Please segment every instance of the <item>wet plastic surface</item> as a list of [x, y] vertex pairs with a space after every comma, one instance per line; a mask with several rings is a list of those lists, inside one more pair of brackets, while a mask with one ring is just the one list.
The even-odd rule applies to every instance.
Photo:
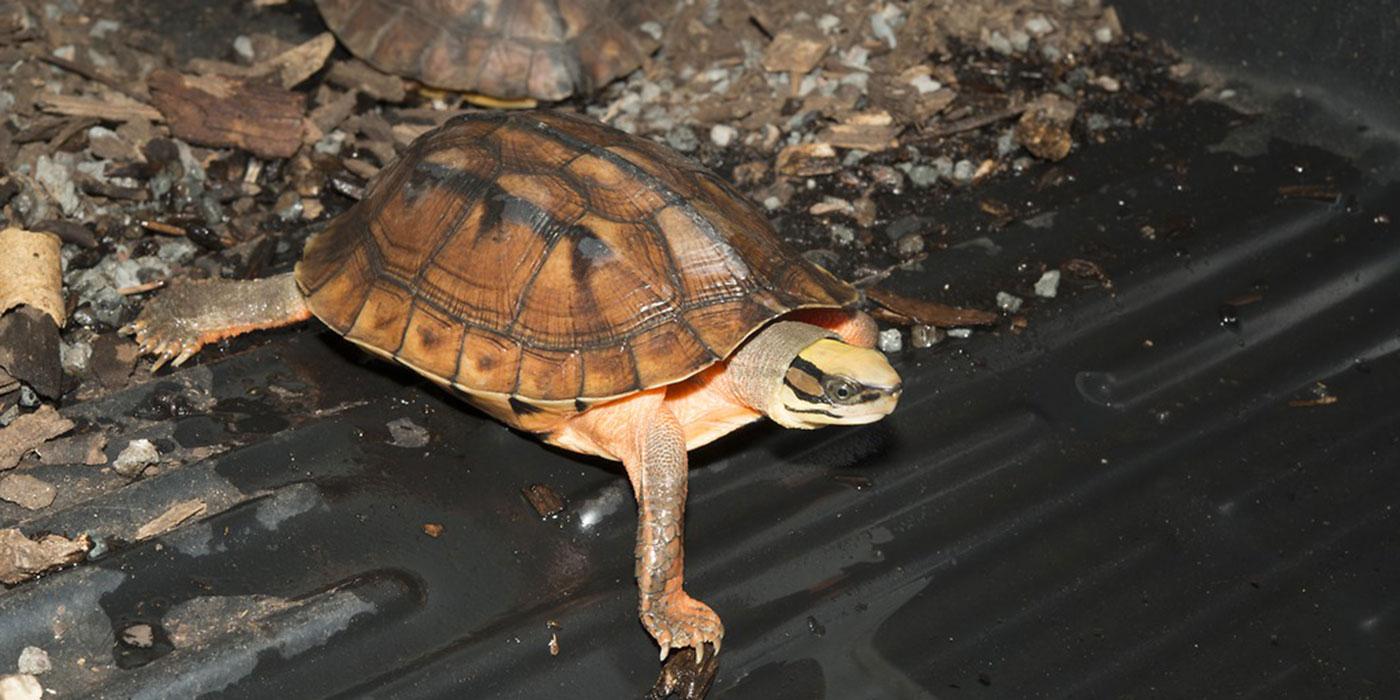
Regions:
[[[968, 196], [1031, 201], [1043, 215], [996, 230], [974, 213], [949, 222], [959, 240], [979, 242], [931, 255], [925, 272], [894, 277], [895, 290], [934, 297], [946, 286], [1027, 293], [1044, 264], [1087, 258], [1104, 269], [1113, 287], [1067, 275], [1055, 300], [1034, 300], [1023, 334], [1003, 330], [900, 355], [906, 399], [893, 417], [871, 427], [798, 433], [763, 425], [694, 455], [688, 523], [688, 589], [722, 614], [728, 631], [714, 697], [1223, 696], [1389, 697], [1400, 690], [1395, 664], [1400, 655], [1400, 336], [1400, 188], [1357, 166], [1394, 164], [1393, 149], [1341, 154], [1273, 139], [1267, 123], [1200, 102], [1111, 148], [1087, 148], [1045, 175], [998, 183]], [[313, 327], [269, 334], [244, 349], [75, 410], [114, 431], [113, 447], [144, 436], [187, 465], [134, 483], [81, 466], [41, 468], [35, 475], [62, 486], [57, 504], [35, 519], [0, 503], [0, 525], [93, 536], [107, 551], [90, 562], [0, 594], [0, 660], [40, 645], [56, 663], [42, 681], [65, 696], [152, 697], [639, 697], [656, 677], [655, 647], [635, 619], [632, 575], [633, 499], [617, 468], [552, 450], [502, 427], [401, 370], [367, 359], [326, 331]], [[161, 537], [129, 545], [137, 528], [176, 502], [203, 499], [208, 512]], [[542, 482], [567, 500], [560, 517], [541, 520], [520, 491]], [[412, 445], [387, 424], [405, 417], [430, 435], [425, 447]], [[151, 624], [153, 645], [123, 643], [123, 631]], [[200, 461], [201, 449], [230, 448]]]

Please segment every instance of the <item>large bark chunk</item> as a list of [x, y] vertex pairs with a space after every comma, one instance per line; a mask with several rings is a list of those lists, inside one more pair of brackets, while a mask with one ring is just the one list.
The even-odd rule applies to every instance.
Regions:
[[165, 117], [173, 135], [195, 144], [218, 147], [232, 146], [241, 148], [263, 158], [284, 158], [293, 155], [302, 143], [303, 117], [305, 109], [305, 96], [274, 85], [220, 76], [189, 76], [165, 70], [152, 72], [148, 82], [154, 103]]

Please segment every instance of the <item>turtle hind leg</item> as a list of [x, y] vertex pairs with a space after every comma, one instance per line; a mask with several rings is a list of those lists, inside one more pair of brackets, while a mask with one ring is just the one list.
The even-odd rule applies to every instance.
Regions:
[[311, 314], [291, 273], [255, 280], [235, 280], [219, 279], [178, 281], [149, 301], [135, 320], [119, 331], [125, 334], [133, 335], [142, 352], [156, 356], [152, 371], [171, 361], [177, 366], [189, 359], [205, 344], [254, 330], [285, 326], [307, 319]]

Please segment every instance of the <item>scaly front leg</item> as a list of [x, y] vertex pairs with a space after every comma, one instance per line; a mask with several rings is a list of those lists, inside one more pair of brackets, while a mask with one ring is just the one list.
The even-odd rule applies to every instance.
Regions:
[[307, 319], [311, 315], [291, 273], [255, 280], [233, 280], [221, 279], [177, 281], [148, 302], [136, 320], [121, 329], [122, 333], [133, 335], [142, 352], [157, 356], [152, 372], [171, 360], [177, 367], [194, 354], [205, 344], [253, 330], [289, 325]]
[[662, 404], [654, 412], [633, 414], [646, 421], [637, 428], [638, 445], [632, 456], [623, 458], [639, 504], [639, 522], [636, 549], [636, 575], [640, 591], [639, 614], [641, 621], [661, 647], [660, 657], [663, 661], [672, 649], [695, 647], [697, 658], [704, 659], [704, 643], [712, 643], [718, 654], [724, 628], [718, 616], [709, 606], [690, 597], [683, 589], [683, 537], [688, 468], [683, 431], [675, 416]]

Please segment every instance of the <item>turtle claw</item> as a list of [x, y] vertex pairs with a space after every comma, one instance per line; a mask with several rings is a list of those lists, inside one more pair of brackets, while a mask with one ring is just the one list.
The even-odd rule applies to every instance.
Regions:
[[660, 646], [660, 660], [664, 662], [673, 649], [695, 648], [697, 663], [705, 659], [705, 647], [707, 643], [714, 646], [714, 655], [719, 653], [724, 629], [718, 615], [707, 605], [692, 598], [681, 590], [667, 597], [640, 615], [643, 624]]
[[141, 354], [154, 356], [150, 371], [154, 373], [167, 364], [178, 367], [187, 361], [203, 347], [204, 341], [185, 332], [178, 323], [161, 323], [158, 317], [153, 323], [144, 310], [141, 317], [117, 330], [120, 334], [133, 336]]

